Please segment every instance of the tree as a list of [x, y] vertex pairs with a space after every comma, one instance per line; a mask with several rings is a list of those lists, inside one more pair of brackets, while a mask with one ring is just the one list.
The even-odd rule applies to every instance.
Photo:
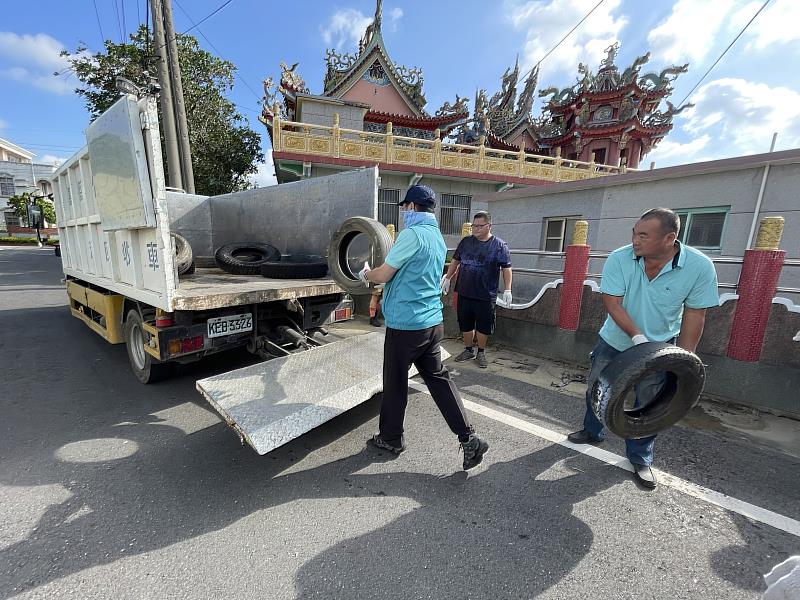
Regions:
[[[236, 66], [201, 49], [194, 36], [177, 34], [177, 41], [184, 93], [196, 189], [198, 194], [215, 195], [250, 188], [247, 176], [257, 171], [257, 164], [265, 160], [260, 148], [260, 135], [249, 127], [243, 116], [237, 112], [234, 104], [222, 95], [233, 88]], [[80, 44], [74, 53], [62, 52], [69, 62], [72, 70], [83, 86], [75, 92], [84, 98], [92, 121], [118, 100], [120, 93], [115, 89], [118, 75], [127, 78], [143, 89], [148, 89], [150, 75], [157, 73], [157, 59], [147, 29], [143, 26], [130, 37], [130, 43], [117, 44], [107, 39], [104, 44], [106, 50], [90, 56], [85, 45]]]
[[38, 196], [33, 196], [29, 191], [24, 193], [12, 196], [7, 200], [7, 204], [13, 209], [15, 214], [20, 217], [21, 221], [25, 226], [29, 226], [28, 217], [28, 206], [32, 204], [39, 207], [42, 211], [45, 221], [50, 224], [56, 224], [56, 215], [54, 206], [51, 200], [46, 197]]

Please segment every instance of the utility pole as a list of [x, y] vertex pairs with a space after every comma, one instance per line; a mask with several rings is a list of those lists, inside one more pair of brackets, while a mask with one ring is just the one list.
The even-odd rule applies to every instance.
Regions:
[[165, 36], [162, 0], [150, 0], [152, 11], [154, 38], [158, 62], [158, 77], [161, 88], [160, 101], [162, 112], [162, 122], [164, 135], [168, 176], [167, 185], [174, 188], [183, 189], [182, 173], [174, 111], [173, 94], [169, 71], [167, 43]]
[[162, 0], [163, 5], [164, 29], [164, 34], [166, 38], [169, 64], [169, 70], [171, 75], [178, 143], [182, 169], [182, 177], [185, 191], [191, 194], [195, 193], [193, 170], [187, 120], [183, 94], [182, 78], [180, 68], [176, 35], [174, 30], [171, 0]]

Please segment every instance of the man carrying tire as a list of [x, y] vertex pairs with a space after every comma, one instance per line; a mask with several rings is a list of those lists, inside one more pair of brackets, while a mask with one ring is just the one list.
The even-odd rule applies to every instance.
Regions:
[[[635, 345], [651, 341], [676, 343], [681, 348], [694, 352], [703, 332], [706, 309], [718, 305], [718, 285], [714, 264], [703, 253], [677, 241], [681, 221], [674, 212], [665, 208], [654, 208], [644, 213], [633, 227], [632, 243], [611, 252], [604, 266], [600, 289], [608, 316], [599, 333], [600, 338], [590, 355], [591, 363], [586, 396], [587, 407], [583, 429], [569, 435], [568, 440], [574, 443], [599, 444], [604, 438], [603, 425], [592, 410], [590, 394], [593, 381], [617, 355]], [[646, 488], [656, 488], [657, 480], [651, 468], [655, 435], [641, 439], [626, 439], [626, 454], [633, 466], [636, 480]], [[666, 381], [667, 373], [658, 373], [642, 380], [636, 387], [636, 406], [645, 405], [659, 394]]]
[[442, 362], [440, 344], [444, 336], [440, 281], [446, 253], [446, 247], [434, 215], [435, 193], [428, 186], [417, 185], [410, 187], [401, 203], [405, 225], [382, 265], [372, 270], [366, 263], [358, 278], [365, 283], [385, 284], [382, 309], [386, 328], [383, 370], [384, 389], [378, 431], [369, 441], [375, 447], [399, 454], [404, 451], [403, 426], [408, 397], [408, 372], [412, 364], [416, 367], [452, 432], [457, 435], [463, 452], [463, 469], [468, 470], [480, 464], [489, 445], [476, 435], [468, 419], [457, 388]]
[[[510, 305], [512, 301], [511, 283], [512, 277], [510, 254], [505, 242], [491, 233], [491, 215], [486, 211], [479, 211], [472, 218], [472, 235], [461, 240], [456, 249], [446, 275], [441, 280], [442, 291], [445, 295], [449, 292], [451, 278], [458, 272], [458, 277], [455, 290], [458, 294], [457, 317], [465, 348], [454, 360], [459, 362], [475, 358], [479, 367], [484, 368], [488, 367], [485, 350], [489, 336], [493, 334], [495, 323], [495, 305], [497, 298], [499, 276], [502, 272], [504, 284], [503, 301]], [[477, 338], [477, 353], [473, 347]]]

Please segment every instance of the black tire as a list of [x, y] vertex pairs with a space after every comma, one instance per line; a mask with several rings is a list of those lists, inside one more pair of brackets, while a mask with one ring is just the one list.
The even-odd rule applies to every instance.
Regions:
[[193, 252], [191, 246], [184, 236], [174, 232], [170, 233], [174, 241], [175, 245], [177, 271], [179, 275], [186, 273], [193, 264]]
[[374, 288], [372, 284], [367, 288], [357, 277], [357, 270], [354, 274], [347, 261], [347, 252], [349, 244], [360, 234], [364, 234], [368, 237], [370, 244], [370, 254], [368, 261], [372, 268], [382, 265], [393, 244], [392, 238], [385, 226], [376, 220], [364, 217], [353, 217], [346, 220], [339, 229], [332, 237], [328, 253], [328, 265], [332, 277], [346, 292], [356, 295], [362, 295], [371, 294]]
[[188, 268], [186, 270], [183, 274], [190, 275], [188, 274], [193, 274], [195, 271], [196, 266], [194, 261], [192, 261]]
[[[591, 398], [594, 412], [610, 431], [623, 438], [638, 439], [654, 435], [670, 427], [679, 421], [698, 403], [705, 381], [705, 368], [699, 357], [693, 353], [673, 345], [660, 342], [651, 342], [634, 346], [621, 353], [604, 368], [597, 380], [591, 383]], [[626, 410], [625, 398], [634, 392], [634, 386], [646, 377], [659, 372], [668, 372], [667, 381], [661, 393], [644, 406]]]
[[175, 366], [171, 363], [160, 363], [144, 350], [144, 340], [142, 326], [142, 319], [137, 310], [130, 310], [126, 317], [124, 328], [124, 336], [131, 369], [136, 377], [141, 383], [148, 384], [168, 378], [173, 372]]
[[306, 255], [297, 254], [282, 256], [280, 262], [268, 262], [261, 265], [261, 275], [268, 278], [283, 279], [294, 279], [321, 278], [326, 276], [328, 272], [328, 263], [324, 257], [315, 255]]
[[222, 246], [215, 252], [215, 260], [218, 267], [227, 273], [242, 275], [258, 275], [263, 264], [270, 262], [278, 262], [282, 258], [278, 249], [268, 244], [254, 242], [252, 243], [233, 243]]

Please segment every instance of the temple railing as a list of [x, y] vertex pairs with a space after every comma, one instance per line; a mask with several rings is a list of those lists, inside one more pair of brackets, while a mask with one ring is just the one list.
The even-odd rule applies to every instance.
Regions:
[[433, 141], [393, 135], [391, 122], [387, 123], [386, 134], [340, 128], [338, 114], [333, 114], [333, 126], [327, 126], [282, 120], [276, 113], [273, 122], [273, 151], [385, 164], [460, 172], [471, 174], [486, 174], [492, 176], [553, 181], [557, 182], [581, 180], [626, 172], [627, 168], [561, 158], [559, 147], [555, 158], [518, 151], [507, 151], [490, 148], [485, 145], [485, 137], [481, 136], [479, 146], [447, 143], [441, 141], [439, 129], [435, 131]]

